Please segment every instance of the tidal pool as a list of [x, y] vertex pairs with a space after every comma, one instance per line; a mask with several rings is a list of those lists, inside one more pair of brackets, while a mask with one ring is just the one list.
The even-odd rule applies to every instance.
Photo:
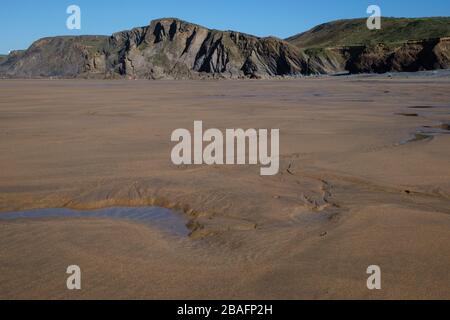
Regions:
[[412, 137], [409, 138], [400, 142], [399, 145], [402, 145], [413, 142], [417, 142], [427, 140], [431, 140], [435, 137], [441, 135], [449, 135], [450, 133], [450, 124], [448, 123], [441, 123], [441, 124], [433, 126], [425, 126], [417, 130]]
[[143, 224], [157, 228], [165, 232], [179, 236], [185, 237], [189, 235], [190, 231], [187, 226], [189, 220], [183, 215], [175, 211], [158, 207], [114, 207], [105, 209], [91, 210], [52, 209], [41, 209], [4, 213], [0, 213], [0, 220], [28, 219], [51, 218], [105, 218], [127, 220]]

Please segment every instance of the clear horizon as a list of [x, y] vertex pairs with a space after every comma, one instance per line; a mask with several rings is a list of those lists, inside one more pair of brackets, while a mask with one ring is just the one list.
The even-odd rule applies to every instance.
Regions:
[[[349, 0], [343, 5], [337, 0], [304, 1], [287, 0], [282, 4], [275, 6], [272, 2], [261, 0], [238, 1], [234, 0], [227, 1], [224, 6], [212, 5], [208, 0], [200, 0], [191, 3], [175, 0], [170, 4], [155, 3], [146, 3], [141, 0], [130, 0], [125, 4], [115, 0], [99, 0], [94, 2], [86, 0], [43, 0], [38, 4], [31, 0], [3, 3], [0, 15], [0, 54], [6, 54], [12, 50], [20, 50], [28, 48], [33, 42], [43, 37], [69, 35], [107, 35], [136, 27], [148, 25], [151, 20], [168, 17], [177, 18], [213, 29], [226, 30], [234, 30], [258, 36], [275, 36], [283, 39], [308, 30], [316, 25], [335, 20], [367, 17], [366, 8], [373, 3], [381, 7], [383, 17], [404, 17], [408, 18], [421, 17], [450, 16], [450, 4], [448, 0], [413, 1], [401, 0], [395, 1], [379, 0], [375, 1]], [[66, 12], [67, 7], [73, 4], [80, 6], [82, 13], [82, 30], [67, 30], [66, 21], [69, 16]]]

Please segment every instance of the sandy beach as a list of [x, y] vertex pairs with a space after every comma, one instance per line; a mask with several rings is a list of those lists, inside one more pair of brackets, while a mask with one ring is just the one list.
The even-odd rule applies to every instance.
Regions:
[[[378, 299], [450, 299], [450, 130], [450, 77], [329, 77], [292, 80], [190, 81], [0, 80], [0, 213], [42, 208], [65, 208], [85, 210], [115, 207], [157, 206], [181, 211], [189, 221], [192, 234], [188, 237], [172, 236], [153, 226], [104, 218], [60, 218], [0, 220], [0, 299], [65, 299]], [[274, 176], [260, 176], [260, 166], [174, 166], [169, 158], [172, 150], [171, 133], [178, 128], [191, 128], [197, 119], [210, 128], [280, 128], [280, 173]], [[79, 264], [83, 273], [83, 290], [69, 292], [66, 287], [66, 267]], [[368, 291], [366, 268], [378, 264], [382, 270], [382, 290]]]

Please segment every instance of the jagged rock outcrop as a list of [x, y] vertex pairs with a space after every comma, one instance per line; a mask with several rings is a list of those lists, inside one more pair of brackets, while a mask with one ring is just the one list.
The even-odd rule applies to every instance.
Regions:
[[118, 60], [118, 67], [114, 73], [130, 77], [155, 79], [162, 78], [190, 79], [195, 78], [215, 77], [234, 78], [248, 77], [255, 78], [264, 78], [280, 76], [298, 76], [323, 72], [323, 66], [308, 63], [309, 57], [302, 51], [282, 40], [273, 37], [261, 38], [237, 32], [212, 30], [176, 19], [160, 19], [152, 22], [149, 27], [139, 28], [114, 34], [110, 40], [109, 47], [114, 48], [109, 57], [110, 65], [114, 65]]
[[114, 34], [110, 37], [59, 37], [42, 39], [34, 43], [29, 49], [14, 56], [9, 56], [7, 60], [0, 65], [0, 74], [4, 76], [17, 77], [102, 77], [109, 78], [120, 77], [150, 79], [170, 78], [177, 79], [192, 79], [212, 77], [233, 78], [249, 77], [254, 78], [263, 78], [281, 76], [298, 76], [314, 73], [323, 73], [328, 66], [312, 63], [304, 52], [282, 40], [274, 38], [261, 38], [236, 32], [212, 30], [176, 19], [169, 18], [154, 21], [148, 26]]

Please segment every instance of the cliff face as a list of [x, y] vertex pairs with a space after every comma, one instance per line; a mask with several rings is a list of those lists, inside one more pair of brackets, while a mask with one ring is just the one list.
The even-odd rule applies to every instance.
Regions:
[[344, 64], [343, 68], [351, 73], [374, 73], [397, 72], [412, 72], [428, 70], [445, 69], [450, 68], [450, 38], [443, 38], [441, 39], [435, 39], [419, 41], [412, 41], [401, 44], [381, 44], [366, 46], [361, 46], [338, 48], [334, 50], [343, 56]]
[[62, 37], [46, 38], [39, 40], [32, 44], [28, 50], [12, 52], [3, 63], [0, 64], [0, 75], [4, 76], [24, 78], [31, 77], [76, 77], [86, 73], [95, 68], [100, 70], [103, 66], [95, 65], [102, 62], [96, 57], [101, 57], [107, 42], [108, 37], [96, 36], [83, 36], [81, 37]]
[[149, 27], [133, 29], [134, 30], [114, 34], [110, 40], [110, 47], [114, 49], [109, 57], [109, 61], [117, 61], [115, 72], [119, 74], [141, 78], [194, 78], [214, 76], [236, 78], [245, 76], [258, 77], [265, 77], [289, 75], [300, 75], [307, 70], [305, 58], [297, 48], [281, 40], [270, 38], [260, 38], [235, 32], [223, 32], [204, 28], [200, 26], [173, 19], [162, 19], [164, 20], [153, 21]]
[[326, 73], [330, 74], [335, 73], [348, 72], [352, 74], [367, 73], [406, 72], [411, 72], [442, 69], [446, 69], [450, 68], [450, 38], [442, 38], [438, 39], [433, 39], [392, 44], [381, 43], [373, 45], [349, 46], [327, 48], [311, 49], [305, 50], [311, 64], [317, 65], [322, 65]]
[[214, 77], [237, 78], [243, 77], [264, 78], [279, 76], [299, 76], [305, 74], [325, 72], [324, 65], [311, 63], [304, 52], [282, 40], [274, 38], [260, 38], [236, 32], [224, 32], [208, 29], [176, 19], [163, 19], [152, 22], [149, 26], [117, 33], [109, 37], [60, 37], [43, 39], [36, 42], [26, 51], [10, 57], [0, 65], [0, 74], [15, 77], [101, 77], [111, 78], [118, 77], [153, 79], [165, 78], [184, 79], [192, 79]]
[[[450, 68], [450, 38], [438, 38], [430, 40], [404, 41], [399, 42], [310, 48], [301, 48], [301, 38], [308, 43], [329, 43], [329, 29], [336, 24], [341, 33], [352, 35], [351, 39], [360, 39], [358, 31], [362, 24], [357, 21], [332, 23], [315, 28], [311, 31], [289, 39], [294, 44], [275, 38], [261, 38], [237, 32], [212, 30], [176, 19], [169, 18], [154, 21], [148, 26], [114, 34], [110, 37], [102, 36], [60, 37], [46, 38], [36, 41], [28, 50], [12, 52], [9, 56], [0, 58], [0, 77], [32, 78], [43, 77], [79, 78], [178, 79], [227, 78], [251, 78], [294, 77], [313, 74], [330, 74], [343, 72], [358, 73], [380, 73], [396, 71], [417, 71]], [[409, 35], [409, 21], [402, 32]], [[442, 20], [432, 20], [436, 23]]]
[[407, 71], [411, 72], [416, 71], [450, 68], [449, 60], [450, 50], [450, 17], [412, 18], [389, 18], [383, 17], [381, 30], [369, 30], [366, 26], [366, 19], [353, 19], [333, 21], [317, 26], [306, 32], [291, 37], [286, 40], [301, 50], [305, 50], [313, 60], [329, 62], [327, 66], [332, 66], [330, 72], [371, 73], [397, 72]]

